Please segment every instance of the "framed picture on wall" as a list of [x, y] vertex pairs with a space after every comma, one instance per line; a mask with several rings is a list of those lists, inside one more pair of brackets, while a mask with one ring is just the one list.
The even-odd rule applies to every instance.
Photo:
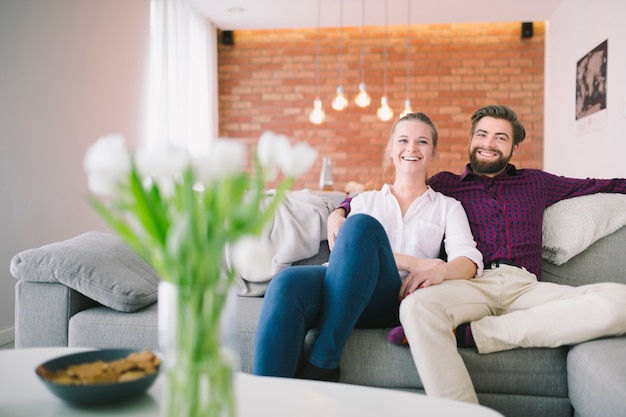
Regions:
[[576, 71], [576, 114], [577, 134], [583, 134], [607, 126], [607, 73], [608, 51], [608, 40], [605, 40], [577, 62]]

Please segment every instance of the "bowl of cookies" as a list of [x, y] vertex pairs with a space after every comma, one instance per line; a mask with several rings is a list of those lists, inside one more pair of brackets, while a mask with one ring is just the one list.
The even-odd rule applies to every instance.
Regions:
[[39, 378], [50, 391], [63, 400], [78, 405], [103, 405], [121, 402], [145, 393], [155, 381], [158, 375], [160, 364], [160, 359], [156, 354], [149, 350], [142, 351], [133, 349], [104, 349], [70, 354], [52, 359], [39, 365], [35, 371]]

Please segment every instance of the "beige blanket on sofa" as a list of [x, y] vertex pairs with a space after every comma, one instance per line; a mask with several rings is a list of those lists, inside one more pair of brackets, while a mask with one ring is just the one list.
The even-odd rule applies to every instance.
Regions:
[[[254, 278], [238, 275], [236, 281], [240, 296], [263, 296], [271, 278], [278, 272], [299, 260], [310, 258], [319, 252], [320, 242], [326, 239], [326, 220], [329, 214], [336, 208], [331, 200], [307, 189], [302, 190], [287, 192], [286, 196], [278, 207], [273, 219], [265, 228], [262, 234], [264, 239], [268, 240], [271, 245], [273, 252], [271, 269], [261, 274], [262, 278]], [[226, 260], [228, 265], [231, 264], [227, 253]]]
[[543, 247], [542, 254], [545, 259], [557, 265], [561, 265], [584, 250], [596, 241], [614, 232], [626, 224], [626, 194], [614, 194], [600, 193], [585, 196], [577, 197], [561, 201], [549, 207], [544, 211], [543, 226]]

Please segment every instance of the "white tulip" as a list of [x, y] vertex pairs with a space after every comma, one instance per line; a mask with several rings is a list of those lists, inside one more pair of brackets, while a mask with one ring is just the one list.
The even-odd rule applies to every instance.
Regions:
[[273, 249], [270, 241], [262, 238], [249, 236], [244, 236], [232, 245], [232, 261], [234, 268], [243, 279], [254, 282], [260, 282], [269, 279], [272, 275], [272, 271]]
[[278, 162], [283, 174], [289, 177], [297, 177], [308, 171], [314, 163], [317, 157], [317, 150], [305, 143], [299, 143], [289, 148], [289, 152], [284, 152], [279, 155], [279, 160]]
[[275, 181], [278, 171], [279, 161], [282, 157], [282, 155], [288, 154], [291, 148], [287, 137], [283, 135], [278, 135], [271, 131], [267, 131], [260, 136], [257, 151], [258, 160], [260, 164], [265, 170], [268, 181]]
[[143, 180], [152, 180], [157, 185], [162, 196], [166, 198], [174, 195], [176, 181], [178, 180], [189, 163], [190, 159], [188, 153], [182, 149], [171, 146], [162, 146], [156, 148], [146, 149], [142, 149], [137, 152], [136, 158], [137, 168]]
[[88, 177], [88, 188], [92, 193], [104, 196], [114, 196], [118, 191], [120, 186], [126, 182], [130, 169], [130, 158], [122, 135], [115, 134], [106, 136], [100, 138], [87, 150], [83, 164]]
[[194, 170], [197, 178], [203, 185], [208, 186], [214, 182], [219, 180], [237, 175], [243, 171], [245, 167], [247, 159], [247, 153], [246, 146], [239, 141], [230, 139], [217, 139], [212, 142], [208, 156], [199, 156], [194, 159]]

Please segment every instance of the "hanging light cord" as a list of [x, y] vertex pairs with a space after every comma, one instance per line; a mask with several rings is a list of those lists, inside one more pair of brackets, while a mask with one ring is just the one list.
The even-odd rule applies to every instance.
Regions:
[[406, 79], [406, 89], [407, 99], [409, 98], [410, 84], [410, 61], [411, 39], [411, 0], [407, 0], [407, 9], [408, 7], [407, 14], [407, 45]]
[[365, 26], [364, 28], [365, 22], [365, 0], [362, 0], [362, 12], [361, 41], [361, 79], [362, 83], [364, 80], [364, 75], [365, 67], [364, 63], [365, 45]]
[[338, 70], [339, 74], [339, 84], [341, 87], [342, 83], [342, 66], [343, 44], [343, 0], [341, 0], [340, 5], [340, 29], [339, 52]]
[[383, 72], [384, 72], [383, 76], [384, 76], [383, 94], [386, 98], [387, 94], [387, 65], [388, 53], [387, 49], [388, 35], [388, 13], [387, 0], [385, 0], [385, 32], [384, 55], [384, 63]]
[[316, 51], [316, 95], [318, 99], [320, 96], [320, 84], [319, 80], [320, 62], [320, 47], [321, 25], [321, 0], [318, 0], [318, 5], [317, 20], [318, 26], [317, 30]]

